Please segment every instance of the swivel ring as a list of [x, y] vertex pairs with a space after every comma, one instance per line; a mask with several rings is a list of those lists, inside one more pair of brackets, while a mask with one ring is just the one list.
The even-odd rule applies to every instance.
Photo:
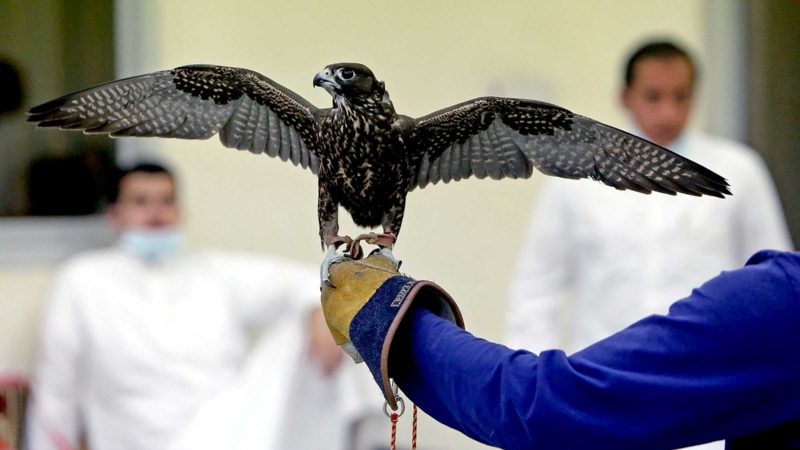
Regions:
[[[398, 407], [398, 409], [396, 413], [398, 417], [402, 416], [405, 410], [404, 400], [401, 396], [397, 395], [395, 397]], [[392, 412], [390, 412], [389, 404], [386, 400], [384, 403], [383, 410], [384, 413], [387, 418], [391, 418]]]

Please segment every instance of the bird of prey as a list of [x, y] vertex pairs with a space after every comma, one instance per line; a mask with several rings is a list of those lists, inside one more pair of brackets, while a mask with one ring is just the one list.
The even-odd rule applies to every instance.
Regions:
[[726, 180], [707, 168], [644, 139], [549, 103], [496, 96], [476, 98], [416, 119], [396, 113], [386, 88], [367, 66], [354, 63], [330, 64], [314, 76], [313, 85], [324, 88], [332, 97], [332, 108], [318, 108], [297, 94], [258, 72], [240, 68], [209, 65], [190, 65], [110, 82], [50, 101], [30, 109], [28, 120], [41, 126], [120, 136], [153, 136], [204, 140], [218, 133], [223, 146], [281, 158], [318, 175], [318, 214], [321, 243], [328, 248], [326, 259], [333, 258], [337, 247], [353, 240], [339, 234], [337, 214], [341, 204], [359, 227], [382, 227], [383, 233], [375, 236], [379, 246], [390, 251], [401, 229], [407, 193], [417, 187], [469, 178], [530, 178], [534, 168], [545, 174], [574, 179], [593, 178], [619, 190], [722, 196], [730, 193]]

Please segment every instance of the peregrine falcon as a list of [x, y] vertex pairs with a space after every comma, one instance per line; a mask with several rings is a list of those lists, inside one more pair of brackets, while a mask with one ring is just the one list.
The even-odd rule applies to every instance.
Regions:
[[730, 194], [726, 180], [709, 169], [646, 140], [552, 104], [530, 100], [496, 97], [475, 98], [416, 119], [396, 113], [385, 86], [367, 66], [354, 63], [338, 63], [327, 66], [314, 77], [313, 85], [324, 88], [333, 98], [331, 108], [318, 108], [294, 92], [267, 77], [248, 69], [209, 65], [190, 65], [110, 82], [53, 100], [30, 109], [28, 120], [41, 126], [120, 136], [153, 136], [204, 140], [218, 133], [223, 146], [281, 158], [318, 175], [318, 216], [321, 241], [331, 255], [339, 245], [353, 240], [339, 234], [337, 213], [339, 204], [345, 208], [359, 227], [383, 227], [375, 242], [390, 251], [401, 229], [407, 193], [415, 188], [469, 178], [529, 178], [535, 168], [544, 174], [574, 179], [593, 178], [619, 190], [717, 196]]

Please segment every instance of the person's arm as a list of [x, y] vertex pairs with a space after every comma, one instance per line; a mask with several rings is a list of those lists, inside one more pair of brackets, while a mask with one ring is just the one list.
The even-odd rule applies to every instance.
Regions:
[[81, 326], [76, 295], [68, 276], [61, 276], [54, 284], [47, 302], [47, 308], [42, 326], [42, 330], [38, 361], [32, 387], [30, 404], [26, 419], [26, 450], [68, 450], [77, 448], [82, 434], [80, 370], [85, 361], [81, 361], [82, 347]]
[[215, 265], [234, 293], [242, 322], [248, 330], [260, 330], [280, 320], [302, 320], [306, 327], [306, 352], [318, 365], [323, 374], [330, 375], [338, 368], [343, 358], [343, 353], [332, 340], [319, 305], [319, 275], [313, 270], [295, 262], [274, 257], [269, 258], [250, 255], [228, 255], [216, 254], [214, 258]]
[[284, 320], [288, 317], [307, 314], [319, 304], [319, 279], [315, 271], [291, 260], [245, 253], [207, 252], [206, 257], [209, 264], [209, 271], [219, 277], [227, 287], [232, 296], [231, 300], [235, 306], [244, 326], [249, 330], [258, 331], [273, 324], [277, 320]]
[[745, 434], [800, 417], [800, 351], [800, 253], [773, 257], [765, 252], [751, 259], [752, 266], [719, 275], [670, 308], [668, 316], [651, 316], [569, 357], [560, 351], [547, 351], [538, 356], [525, 351], [516, 351], [475, 337], [423, 309], [415, 309], [394, 343], [390, 372], [406, 395], [434, 418], [482, 442], [504, 448], [609, 448], [673, 448]]
[[565, 180], [547, 180], [544, 184], [532, 216], [519, 257], [515, 275], [509, 287], [509, 305], [507, 311], [507, 332], [506, 343], [513, 348], [524, 348], [536, 351], [560, 347], [564, 343], [558, 328], [559, 320], [559, 311], [567, 298], [570, 284], [570, 269], [573, 243], [567, 202], [559, 185]]

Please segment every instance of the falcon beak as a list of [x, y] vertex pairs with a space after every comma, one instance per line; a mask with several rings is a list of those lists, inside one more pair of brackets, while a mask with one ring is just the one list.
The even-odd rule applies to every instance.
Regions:
[[342, 88], [339, 84], [335, 82], [332, 71], [326, 68], [322, 71], [316, 74], [313, 80], [313, 86], [318, 86], [322, 87], [332, 95], [338, 95], [338, 91]]

